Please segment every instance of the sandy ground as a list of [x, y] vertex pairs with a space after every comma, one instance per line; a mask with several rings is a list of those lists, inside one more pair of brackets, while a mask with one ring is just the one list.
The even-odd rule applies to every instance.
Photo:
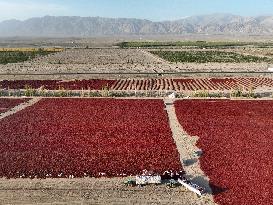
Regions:
[[213, 204], [208, 198], [204, 197], [199, 198], [194, 194], [186, 190], [182, 187], [174, 188], [169, 188], [165, 185], [153, 186], [146, 186], [141, 188], [137, 187], [128, 187], [123, 184], [125, 178], [117, 178], [109, 179], [103, 178], [99, 179], [89, 178], [83, 179], [46, 179], [42, 180], [36, 179], [12, 179], [8, 180], [4, 179], [0, 179], [0, 204], [26, 204], [30, 205], [39, 204], [41, 205], [56, 204], [115, 204], [119, 205], [126, 204], [169, 204], [190, 205]]

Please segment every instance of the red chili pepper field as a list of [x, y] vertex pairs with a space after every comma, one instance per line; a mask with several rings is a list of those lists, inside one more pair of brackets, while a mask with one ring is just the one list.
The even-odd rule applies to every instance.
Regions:
[[27, 101], [28, 100], [30, 99], [20, 99], [4, 98], [0, 98], [0, 114], [3, 113], [16, 106]]
[[86, 90], [90, 89], [91, 90], [101, 90], [101, 89], [110, 87], [117, 81], [113, 80], [106, 80], [95, 79], [91, 80], [77, 80], [71, 81], [51, 80], [18, 80], [12, 81], [6, 80], [0, 81], [0, 88], [9, 89], [24, 89], [28, 87], [34, 89], [38, 89], [42, 87], [45, 89], [52, 90], [66, 89], [67, 90], [82, 90], [82, 89]]
[[273, 183], [273, 101], [253, 101], [203, 100], [184, 100], [175, 102], [176, 112], [179, 120], [186, 132], [190, 135], [199, 137], [198, 143], [198, 147], [203, 150], [203, 154], [201, 158], [201, 167], [205, 173], [210, 179], [210, 183], [214, 193], [214, 198], [217, 203], [222, 204], [249, 205], [266, 204], [273, 204], [273, 191], [272, 187]]
[[145, 169], [161, 173], [167, 170], [181, 170], [182, 166], [179, 159], [179, 155], [172, 137], [171, 131], [168, 124], [167, 114], [164, 110], [164, 104], [162, 100], [126, 100], [104, 99], [43, 99], [36, 104], [21, 111], [0, 121], [0, 177], [16, 178], [21, 177], [36, 177], [41, 178], [48, 177], [68, 177], [72, 175], [76, 177], [91, 176], [97, 177], [104, 175], [109, 177], [118, 176], [122, 174], [131, 175], [135, 175]]
[[238, 77], [236, 78], [190, 78], [174, 79], [170, 78], [154, 79], [126, 79], [112, 80], [102, 79], [80, 80], [63, 81], [59, 80], [18, 80], [12, 81], [6, 80], [0, 81], [0, 88], [9, 89], [23, 89], [30, 88], [37, 89], [42, 87], [48, 90], [58, 90], [62, 89], [69, 90], [101, 90], [107, 88], [111, 90], [121, 90], [125, 91], [130, 90], [173, 90], [177, 91], [220, 90], [247, 89], [245, 90], [260, 88], [264, 87], [267, 88], [273, 88], [273, 79], [271, 78], [261, 77], [257, 78], [253, 77]]

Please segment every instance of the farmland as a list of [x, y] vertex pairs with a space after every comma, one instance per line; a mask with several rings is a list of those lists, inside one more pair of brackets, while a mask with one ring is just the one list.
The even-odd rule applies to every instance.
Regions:
[[[140, 173], [144, 168], [161, 173], [166, 170], [179, 170], [183, 169], [176, 146], [173, 141], [167, 114], [164, 110], [163, 100], [149, 100], [145, 99], [133, 100], [100, 99], [44, 98], [32, 106], [10, 116], [0, 120], [1, 138], [0, 173], [1, 177], [14, 178], [24, 183], [21, 178], [48, 178], [53, 179], [58, 177], [62, 180], [73, 177], [80, 178], [85, 177], [85, 183], [76, 178], [74, 183], [79, 183], [83, 186], [87, 186], [95, 180], [87, 177], [124, 177]], [[200, 159], [201, 168], [208, 177], [213, 193], [214, 201], [218, 204], [256, 204], [260, 201], [264, 204], [271, 204], [271, 199], [268, 194], [272, 181], [268, 172], [271, 168], [271, 131], [272, 101], [206, 100], [177, 100], [175, 103], [176, 115], [184, 130], [189, 135], [199, 137], [197, 145], [203, 153]], [[120, 187], [121, 179], [114, 178], [116, 184], [112, 188], [125, 189]], [[15, 181], [8, 185], [3, 185], [0, 180], [0, 186], [7, 187], [15, 187]], [[23, 185], [31, 189], [33, 185]], [[67, 182], [63, 180], [60, 188]], [[51, 186], [43, 182], [44, 186]], [[8, 100], [2, 98], [4, 103]], [[104, 178], [101, 182], [109, 180]]]
[[11, 178], [27, 177], [34, 178], [56, 177], [67, 178], [72, 175], [75, 177], [94, 176], [109, 176], [107, 177], [135, 175], [146, 169], [161, 173], [167, 170], [176, 170], [178, 171], [182, 169], [179, 159], [177, 150], [172, 138], [163, 102], [159, 100], [137, 100], [85, 99], [44, 99], [33, 106], [26, 109], [2, 120], [0, 124], [1, 131], [0, 136], [1, 145], [0, 150], [1, 154], [0, 161], [0, 176]]
[[248, 55], [244, 55], [232, 52], [214, 51], [151, 51], [151, 53], [157, 55], [162, 58], [171, 62], [194, 63], [254, 63], [269, 62], [273, 62], [272, 59], [265, 57], [260, 57]]
[[[250, 48], [246, 51], [243, 49], [223, 51], [206, 51], [215, 53], [210, 55], [204, 56], [202, 62], [209, 62], [207, 63], [199, 63], [198, 59], [190, 60], [187, 56], [186, 62], [180, 63], [178, 57], [175, 57], [177, 52], [202, 52], [204, 51], [179, 50], [165, 49], [161, 51], [153, 49], [131, 49], [109, 48], [86, 49], [80, 48], [74, 49], [68, 48], [62, 51], [43, 56], [38, 56], [23, 62], [3, 64], [0, 67], [1, 79], [5, 80], [14, 78], [24, 80], [37, 78], [37, 80], [46, 79], [52, 79], [52, 74], [67, 73], [67, 75], [54, 75], [55, 79], [61, 80], [68, 79], [98, 78], [99, 74], [110, 77], [119, 77], [125, 74], [134, 77], [154, 75], [170, 72], [174, 73], [192, 71], [192, 72], [207, 71], [240, 71], [244, 72], [255, 71], [267, 71], [272, 57], [267, 55], [272, 53], [272, 48], [266, 48], [264, 49], [260, 48], [258, 57], [255, 54], [256, 49]], [[168, 57], [177, 59], [176, 62], [170, 62], [152, 53], [155, 52], [174, 52], [173, 56]], [[40, 76], [28, 76], [28, 74], [34, 75], [37, 74], [44, 74]], [[222, 56], [217, 52], [224, 52]], [[19, 75], [11, 76], [11, 74], [21, 74]], [[74, 73], [82, 73], [82, 75], [78, 75]]]
[[176, 47], [191, 48], [218, 48], [216, 49], [222, 48], [241, 47], [254, 46], [259, 48], [260, 47], [264, 48], [265, 47], [273, 47], [273, 43], [253, 42], [227, 42], [221, 41], [217, 42], [207, 41], [174, 41], [170, 42], [150, 41], [143, 42], [141, 41], [132, 41], [130, 42], [122, 42], [118, 44], [120, 47], [125, 48], [162, 48], [171, 47], [178, 48]]
[[10, 81], [6, 80], [0, 81], [0, 88], [5, 89], [25, 89], [30, 88], [35, 89], [39, 89], [41, 88], [49, 90], [102, 90], [104, 89], [126, 91], [132, 91], [136, 90], [143, 91], [156, 91], [160, 90], [162, 91], [166, 90], [171, 91], [220, 91], [240, 89], [245, 90], [268, 88], [273, 88], [273, 79], [271, 78], [262, 77], [258, 78], [252, 77], [245, 78], [241, 77], [237, 77], [235, 78], [185, 78], [177, 79], [173, 78], [141, 79], [120, 79], [112, 80], [104, 79], [82, 80], [60, 81], [62, 80], [20, 80]]
[[93, 80], [79, 80], [71, 81], [51, 80], [27, 80], [7, 81], [0, 81], [0, 88], [7, 89], [25, 89], [29, 88], [33, 89], [37, 89], [41, 88], [51, 90], [57, 90], [61, 89], [70, 90], [89, 90], [87, 89], [94, 90], [101, 90], [105, 88], [109, 88], [117, 81], [113, 80], [103, 80], [95, 79]]
[[164, 90], [185, 91], [212, 90], [216, 91], [222, 90], [243, 89], [247, 90], [250, 89], [254, 89], [264, 87], [269, 87], [267, 88], [273, 87], [273, 82], [271, 78], [186, 78], [182, 79], [153, 79], [133, 80], [120, 80], [113, 84], [112, 89], [117, 90]]
[[24, 51], [18, 50], [7, 50], [7, 51], [2, 49], [0, 52], [0, 64], [16, 63], [21, 62], [27, 61], [35, 58], [39, 56], [44, 56], [56, 52], [54, 51], [49, 51], [41, 49], [39, 50], [22, 50]]
[[35, 61], [52, 64], [77, 64], [75, 65], [82, 64], [105, 65], [126, 64], [147, 64], [158, 63], [158, 61], [153, 59], [141, 52], [129, 49], [128, 50], [116, 49], [68, 49], [62, 52], [59, 52], [53, 55], [50, 55], [35, 59]]
[[222, 100], [218, 101], [212, 100], [185, 100], [183, 101], [177, 101], [175, 105], [178, 119], [186, 132], [190, 135], [199, 137], [197, 145], [204, 153], [200, 159], [202, 168], [210, 179], [211, 187], [215, 193], [214, 198], [218, 204], [272, 204], [271, 191], [272, 180], [271, 171], [273, 167], [272, 162], [272, 123], [273, 105], [272, 101], [230, 101]]
[[[74, 204], [211, 204], [273, 204], [270, 198], [271, 192], [271, 143], [273, 80], [271, 72], [273, 47], [271, 42], [232, 41], [228, 42], [210, 41], [182, 41], [176, 37], [179, 42], [171, 41], [120, 42], [127, 39], [119, 38], [106, 47], [104, 42], [100, 45], [90, 46], [91, 39], [52, 39], [25, 43], [27, 39], [21, 41], [25, 44], [16, 46], [14, 42], [5, 43], [6, 48], [0, 48], [0, 56], [10, 53], [15, 54], [15, 60], [0, 65], [0, 191], [0, 200], [4, 204], [43, 204], [47, 203]], [[200, 198], [182, 186], [170, 189], [164, 181], [161, 185], [135, 186], [129, 187], [123, 182], [133, 179], [145, 169], [161, 174], [167, 170], [179, 171], [184, 170], [188, 179], [205, 189], [205, 194]], [[18, 59], [18, 53], [30, 54], [23, 60]], [[42, 50], [45, 54], [38, 54]]]

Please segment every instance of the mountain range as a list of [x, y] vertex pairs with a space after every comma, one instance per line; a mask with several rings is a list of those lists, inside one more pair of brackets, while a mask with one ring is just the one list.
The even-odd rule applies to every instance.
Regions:
[[169, 34], [173, 35], [186, 34], [226, 34], [269, 35], [273, 34], [273, 16], [244, 17], [242, 16], [227, 14], [215, 14], [211, 15], [205, 15], [188, 17], [179, 20], [156, 22], [148, 20], [139, 19], [123, 18], [84, 17], [66, 16], [54, 17], [56, 16], [48, 16], [28, 19], [23, 21], [17, 20], [9, 20], [0, 22], [0, 36], [22, 36], [45, 37], [85, 37], [115, 35], [160, 35]]

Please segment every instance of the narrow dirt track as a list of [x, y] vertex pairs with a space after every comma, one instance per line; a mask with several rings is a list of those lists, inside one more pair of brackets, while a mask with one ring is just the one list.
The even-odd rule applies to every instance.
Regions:
[[173, 134], [173, 138], [177, 146], [177, 148], [180, 154], [180, 160], [187, 175], [193, 182], [205, 188], [206, 195], [203, 198], [207, 200], [213, 202], [212, 191], [209, 185], [209, 181], [208, 177], [204, 174], [200, 166], [199, 158], [198, 154], [194, 154], [196, 153], [200, 153], [201, 152], [196, 145], [197, 139], [198, 138], [189, 136], [183, 129], [178, 120], [176, 116], [174, 104], [174, 99], [170, 99], [166, 98], [164, 101], [166, 106], [166, 110], [168, 114], [169, 118], [170, 127], [172, 131]]

